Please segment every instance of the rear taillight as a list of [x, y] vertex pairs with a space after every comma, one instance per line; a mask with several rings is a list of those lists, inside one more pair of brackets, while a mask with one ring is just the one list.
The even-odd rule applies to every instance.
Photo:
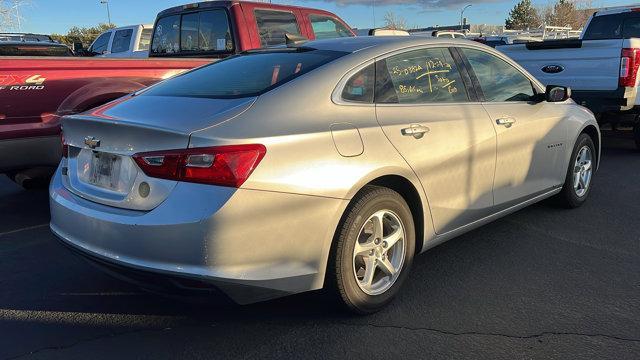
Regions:
[[637, 82], [638, 70], [640, 66], [640, 49], [626, 48], [622, 50], [622, 54], [620, 68], [619, 86], [624, 87], [635, 87]]
[[263, 145], [255, 144], [238, 145], [163, 151], [158, 151], [136, 154], [132, 157], [144, 173], [151, 177], [173, 180], [234, 187], [239, 187], [245, 182], [262, 159], [266, 153], [266, 149]]

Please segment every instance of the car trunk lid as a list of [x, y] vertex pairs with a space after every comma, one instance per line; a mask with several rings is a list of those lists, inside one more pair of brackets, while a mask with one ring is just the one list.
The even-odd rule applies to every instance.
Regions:
[[162, 150], [187, 149], [192, 132], [213, 126], [236, 116], [250, 107], [255, 99], [251, 98], [237, 99], [211, 99], [146, 96], [135, 97], [129, 96], [83, 114], [64, 117], [62, 121], [64, 140], [68, 147], [68, 157], [63, 160], [63, 181], [69, 190], [82, 197], [95, 202], [116, 207], [137, 210], [151, 210], [164, 201], [176, 184], [176, 181], [152, 178], [144, 174], [132, 158], [136, 153]]

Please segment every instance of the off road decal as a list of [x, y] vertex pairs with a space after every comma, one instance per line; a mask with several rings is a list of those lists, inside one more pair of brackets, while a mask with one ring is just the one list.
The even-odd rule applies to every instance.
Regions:
[[45, 84], [46, 79], [40, 75], [26, 75], [22, 76], [16, 75], [0, 75], [0, 90], [11, 91], [43, 90], [45, 87], [44, 82]]

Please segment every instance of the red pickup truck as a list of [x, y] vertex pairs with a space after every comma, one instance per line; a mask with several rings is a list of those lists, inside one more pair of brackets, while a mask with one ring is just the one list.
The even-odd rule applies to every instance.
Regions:
[[0, 57], [0, 173], [6, 173], [15, 180], [21, 183], [43, 175], [58, 164], [61, 154], [60, 137], [60, 116], [83, 112], [182, 72], [237, 53], [256, 48], [284, 45], [286, 32], [314, 39], [355, 36], [349, 26], [334, 14], [325, 11], [300, 7], [241, 1], [208, 1], [170, 8], [158, 14], [151, 42], [149, 59], [57, 58]]

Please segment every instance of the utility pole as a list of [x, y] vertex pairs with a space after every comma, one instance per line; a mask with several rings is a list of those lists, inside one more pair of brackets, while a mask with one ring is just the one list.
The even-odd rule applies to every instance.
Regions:
[[373, 27], [375, 30], [376, 26], [375, 9], [376, 3], [375, 5], [375, 0], [373, 0], [373, 4], [372, 8], [373, 14]]
[[110, 25], [112, 24], [111, 21], [110, 13], [109, 2], [108, 0], [100, 0], [101, 5], [102, 4], [106, 4], [107, 13], [108, 17], [108, 24]]
[[460, 28], [461, 32], [464, 32], [464, 13], [468, 8], [472, 6], [472, 4], [468, 4], [461, 10], [460, 21]]

